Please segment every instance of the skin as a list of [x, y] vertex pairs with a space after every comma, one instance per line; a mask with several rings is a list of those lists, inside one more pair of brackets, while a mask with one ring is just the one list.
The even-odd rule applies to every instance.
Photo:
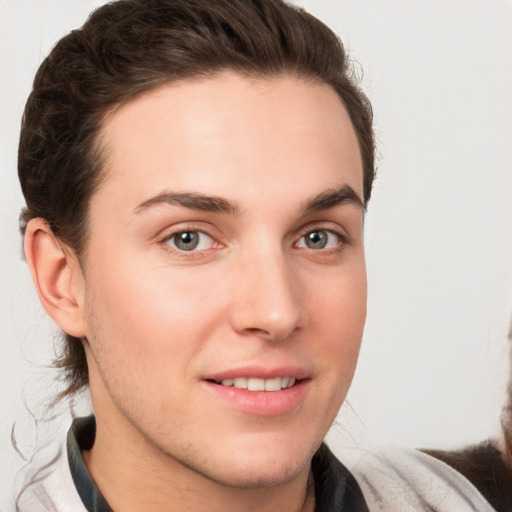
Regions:
[[[91, 200], [87, 251], [81, 267], [73, 253], [55, 239], [41, 219], [32, 220], [27, 231], [26, 253], [43, 305], [64, 331], [86, 339], [91, 393], [97, 420], [95, 447], [83, 457], [103, 495], [115, 510], [169, 510], [222, 511], [314, 510], [309, 464], [346, 396], [355, 369], [366, 313], [366, 278], [362, 231], [362, 165], [356, 136], [342, 102], [330, 87], [286, 76], [269, 79], [248, 78], [226, 71], [209, 78], [182, 81], [158, 88], [113, 111], [106, 120], [98, 139], [107, 156], [105, 177]], [[305, 378], [300, 402], [281, 414], [263, 414], [256, 410], [242, 410], [213, 393], [205, 377], [248, 366], [262, 372], [280, 368], [299, 368]], [[179, 250], [176, 234], [184, 232], [201, 235], [195, 250]], [[328, 237], [325, 247], [307, 245], [307, 235]], [[220, 198], [220, 211], [212, 211], [212, 201], [198, 202], [198, 196]]]

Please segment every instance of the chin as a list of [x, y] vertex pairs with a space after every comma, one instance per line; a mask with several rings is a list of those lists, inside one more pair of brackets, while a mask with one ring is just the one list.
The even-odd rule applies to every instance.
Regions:
[[211, 473], [205, 472], [205, 476], [214, 481], [223, 485], [243, 489], [250, 489], [273, 488], [285, 485], [298, 477], [305, 472], [309, 474], [310, 458], [303, 460], [296, 460], [292, 462], [281, 463], [277, 461], [271, 461], [266, 464], [255, 463], [248, 458], [247, 464], [240, 465], [237, 463], [229, 469], [223, 471], [219, 469]]
[[[257, 443], [251, 442], [244, 443], [240, 446], [233, 446], [218, 450], [212, 450], [208, 459], [203, 459], [202, 467], [191, 468], [197, 470], [209, 479], [230, 487], [235, 487], [243, 489], [271, 488], [284, 485], [303, 474], [308, 474], [311, 460], [321, 441], [306, 449], [308, 442], [292, 443], [285, 439], [280, 439], [279, 443], [261, 440]], [[210, 463], [215, 460], [215, 464]]]

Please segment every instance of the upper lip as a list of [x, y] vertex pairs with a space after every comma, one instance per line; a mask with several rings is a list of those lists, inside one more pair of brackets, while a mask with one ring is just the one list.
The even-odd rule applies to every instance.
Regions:
[[218, 372], [209, 373], [203, 376], [203, 380], [210, 380], [219, 382], [225, 379], [233, 379], [239, 377], [249, 377], [265, 379], [270, 379], [278, 377], [294, 377], [298, 380], [302, 380], [310, 377], [309, 373], [304, 367], [292, 366], [266, 367], [257, 365], [226, 369]]

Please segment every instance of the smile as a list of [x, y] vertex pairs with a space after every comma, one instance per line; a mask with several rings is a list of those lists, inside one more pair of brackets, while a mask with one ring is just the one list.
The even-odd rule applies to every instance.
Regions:
[[282, 376], [284, 377], [278, 377], [266, 379], [253, 377], [238, 377], [231, 379], [224, 379], [216, 383], [226, 387], [234, 387], [238, 389], [245, 389], [249, 391], [279, 391], [283, 389], [291, 388], [296, 383], [296, 377]]
[[218, 398], [231, 409], [257, 416], [277, 416], [288, 413], [296, 409], [305, 401], [311, 387], [312, 378], [304, 372], [299, 370], [299, 376], [296, 371], [293, 376], [284, 372], [279, 376], [274, 376], [266, 378], [260, 376], [256, 377], [247, 375], [255, 374], [251, 372], [244, 372], [246, 376], [241, 377], [239, 372], [234, 372], [230, 375], [220, 375], [202, 380], [204, 388]]

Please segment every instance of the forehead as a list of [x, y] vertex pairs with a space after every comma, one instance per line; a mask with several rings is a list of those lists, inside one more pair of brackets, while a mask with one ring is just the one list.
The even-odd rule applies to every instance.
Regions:
[[314, 194], [317, 189], [333, 188], [346, 183], [358, 192], [362, 193], [362, 166], [357, 139], [348, 115], [336, 92], [329, 85], [312, 83], [290, 76], [260, 79], [245, 77], [226, 71], [213, 77], [180, 81], [162, 86], [139, 97], [111, 113], [105, 121], [100, 134], [100, 143], [106, 156], [106, 177], [98, 193], [120, 195], [127, 201], [135, 203], [169, 188], [178, 191], [196, 190], [209, 194], [223, 196], [236, 194], [238, 200], [251, 199], [257, 195], [298, 191]]

